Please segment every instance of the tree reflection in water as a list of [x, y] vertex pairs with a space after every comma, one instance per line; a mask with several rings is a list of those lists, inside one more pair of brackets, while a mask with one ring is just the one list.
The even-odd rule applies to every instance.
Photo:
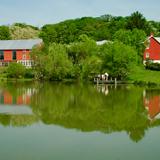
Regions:
[[[34, 90], [33, 94], [30, 94], [29, 103], [24, 105], [27, 105], [31, 108], [32, 114], [28, 115], [24, 114], [17, 115], [9, 114], [0, 114], [0, 120], [1, 124], [6, 125], [21, 126], [30, 125], [40, 120], [47, 125], [58, 125], [62, 126], [66, 128], [74, 128], [83, 132], [87, 132], [98, 131], [107, 134], [115, 132], [120, 132], [125, 131], [130, 137], [133, 141], [137, 142], [142, 139], [145, 135], [145, 133], [149, 128], [160, 125], [160, 120], [157, 118], [157, 113], [159, 113], [159, 109], [152, 109], [160, 106], [160, 101], [157, 102], [157, 97], [160, 99], [160, 95], [157, 90], [153, 90], [147, 89], [144, 93], [144, 88], [125, 85], [121, 85], [116, 87], [111, 85], [107, 86], [103, 86], [83, 85], [70, 85], [50, 83], [38, 84], [31, 84], [24, 84], [19, 87], [14, 85], [10, 88], [8, 85], [1, 87], [1, 95], [5, 89], [13, 96], [23, 95], [29, 87], [33, 92]], [[149, 108], [147, 112], [146, 108]], [[155, 119], [153, 115], [156, 115]], [[156, 103], [157, 107], [154, 106]], [[156, 113], [154, 114], [154, 110]]]

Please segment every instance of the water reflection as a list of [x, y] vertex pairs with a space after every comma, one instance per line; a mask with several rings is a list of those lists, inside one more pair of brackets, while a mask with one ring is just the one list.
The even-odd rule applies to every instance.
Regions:
[[[0, 124], [7, 126], [25, 126], [30, 125], [39, 121], [46, 125], [57, 125], [62, 126], [66, 128], [73, 128], [79, 130], [83, 132], [87, 132], [98, 131], [107, 134], [115, 132], [120, 132], [125, 131], [129, 136], [132, 140], [136, 142], [140, 140], [144, 137], [146, 131], [150, 128], [160, 125], [160, 120], [156, 118], [160, 110], [160, 97], [159, 90], [144, 90], [143, 88], [125, 85], [117, 86], [116, 87], [111, 85], [107, 86], [77, 85], [51, 84], [52, 83], [38, 84], [23, 84], [11, 85], [7, 84], [0, 87], [1, 88], [0, 97], [1, 97], [0, 104]], [[19, 108], [23, 108], [22, 110]]]
[[30, 107], [31, 98], [36, 91], [34, 87], [33, 89], [31, 84], [31, 86], [20, 84], [14, 83], [16, 84], [10, 83], [5, 84], [1, 85], [0, 90], [0, 123], [5, 126], [11, 125], [12, 126], [27, 126], [33, 124], [33, 123], [39, 121], [33, 113], [31, 108]]
[[148, 112], [148, 116], [151, 120], [160, 119], [160, 95], [159, 90], [144, 90], [144, 94], [143, 92], [144, 98], [144, 102], [145, 108], [146, 108]]

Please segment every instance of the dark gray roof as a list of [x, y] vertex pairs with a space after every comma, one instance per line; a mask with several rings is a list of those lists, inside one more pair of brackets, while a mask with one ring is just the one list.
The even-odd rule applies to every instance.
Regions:
[[10, 50], [25, 49], [32, 49], [33, 47], [34, 46], [38, 44], [42, 43], [42, 39], [29, 39], [27, 40], [0, 40], [0, 50]]

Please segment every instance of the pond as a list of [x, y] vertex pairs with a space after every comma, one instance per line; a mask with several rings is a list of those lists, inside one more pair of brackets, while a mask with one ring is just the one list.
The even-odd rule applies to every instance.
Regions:
[[159, 155], [160, 137], [160, 89], [137, 87], [130, 85], [120, 85], [116, 86], [112, 85], [95, 85], [48, 83], [26, 82], [28, 83], [8, 83], [0, 84], [0, 151], [1, 159], [6, 160], [32, 160], [54, 160], [107, 160], [143, 160], [158, 159]]

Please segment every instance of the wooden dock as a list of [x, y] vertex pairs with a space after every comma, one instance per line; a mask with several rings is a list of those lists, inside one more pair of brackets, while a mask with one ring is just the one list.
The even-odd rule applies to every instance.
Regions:
[[127, 84], [128, 82], [127, 81], [123, 81], [111, 80], [94, 80], [94, 83], [97, 84]]

